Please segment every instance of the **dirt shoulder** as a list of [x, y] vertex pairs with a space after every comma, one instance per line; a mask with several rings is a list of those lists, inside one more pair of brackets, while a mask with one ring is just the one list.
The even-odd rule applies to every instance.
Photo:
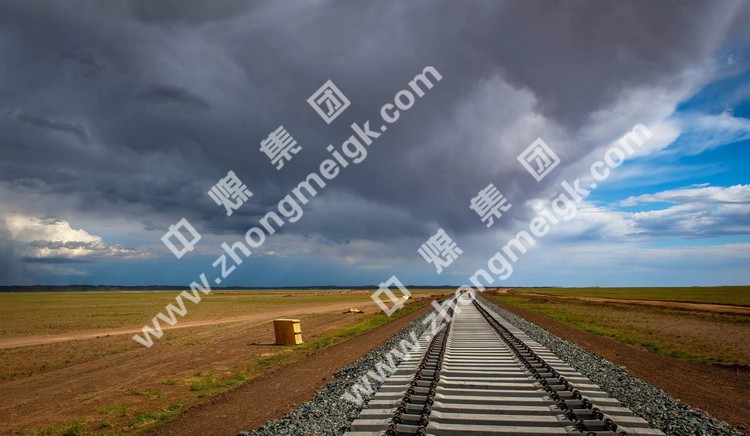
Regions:
[[493, 300], [495, 304], [541, 327], [560, 338], [570, 341], [618, 365], [624, 366], [634, 375], [662, 389], [671, 395], [695, 408], [700, 409], [735, 426], [750, 426], [750, 404], [747, 400], [747, 392], [750, 392], [750, 374], [736, 370], [688, 362], [648, 352], [612, 339], [579, 330], [565, 325], [544, 316], [536, 314]]
[[[129, 430], [129, 423], [145, 413], [165, 410], [173, 404], [190, 405], [201, 392], [192, 385], [215, 377], [220, 381], [253, 366], [258, 359], [279, 352], [279, 347], [273, 344], [273, 329], [271, 318], [290, 317], [301, 319], [305, 330], [304, 340], [310, 341], [330, 330], [350, 325], [355, 318], [341, 313], [350, 306], [346, 303], [323, 303], [302, 309], [280, 309], [246, 317], [242, 321], [196, 320], [201, 325], [173, 330], [149, 349], [136, 344], [125, 334], [44, 344], [31, 347], [17, 347], [3, 350], [3, 358], [37, 360], [54, 363], [55, 356], [66, 356], [101, 351], [103, 356], [94, 356], [84, 362], [67, 364], [13, 380], [0, 382], [0, 395], [4, 400], [0, 406], [0, 435], [17, 428], [26, 431], [77, 420], [90, 430], [101, 421], [109, 421], [111, 430], [137, 431], [140, 423]], [[377, 310], [375, 302], [358, 305], [369, 314]], [[127, 415], [107, 410], [120, 407], [127, 408]]]
[[318, 389], [333, 379], [333, 374], [343, 367], [361, 358], [374, 348], [382, 344], [409, 323], [431, 309], [427, 306], [346, 342], [308, 354], [304, 359], [284, 366], [247, 383], [233, 390], [220, 395], [205, 403], [197, 405], [189, 409], [176, 419], [148, 433], [150, 435], [194, 435], [217, 434], [233, 435], [241, 431], [257, 428], [269, 420], [294, 410], [295, 406], [313, 398]]
[[[682, 302], [658, 300], [643, 300], [578, 296], [567, 296], [551, 295], [542, 293], [526, 292], [521, 292], [513, 291], [511, 295], [542, 297], [550, 299], [571, 300], [591, 302], [624, 304], [631, 305], [649, 306], [670, 309], [697, 311], [726, 314], [741, 315], [750, 315], [750, 307], [723, 304]], [[509, 293], [507, 291], [498, 293], [504, 294]]]
[[[8, 337], [0, 338], [0, 349], [40, 345], [78, 340], [92, 339], [107, 336], [142, 334], [142, 327], [136, 328], [126, 328], [91, 330], [83, 330], [68, 334], [24, 336], [20, 337]], [[237, 317], [191, 321], [187, 320], [181, 320], [175, 325], [162, 324], [162, 331], [170, 330], [238, 323], [260, 323], [265, 322], [269, 319], [283, 316], [288, 313], [288, 309], [282, 308], [276, 311]], [[343, 311], [351, 307], [351, 303], [336, 303], [322, 304], [308, 308], [305, 313], [324, 313], [334, 311]]]

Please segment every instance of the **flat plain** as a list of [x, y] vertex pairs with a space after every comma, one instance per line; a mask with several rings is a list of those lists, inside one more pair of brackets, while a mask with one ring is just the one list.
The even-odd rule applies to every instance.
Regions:
[[494, 302], [562, 338], [570, 341], [614, 363], [625, 367], [636, 376], [666, 391], [672, 396], [741, 428], [750, 426], [750, 405], [746, 399], [750, 384], [750, 286], [706, 288], [519, 288], [488, 291], [488, 295]]
[[[205, 405], [235, 389], [287, 365], [304, 365], [310, 354], [352, 339], [392, 320], [382, 314], [370, 298], [368, 291], [278, 290], [270, 291], [214, 291], [197, 305], [186, 301], [187, 314], [148, 350], [130, 338], [177, 296], [177, 291], [108, 292], [0, 293], [0, 398], [0, 434], [28, 434], [32, 435], [137, 434], [170, 422], [178, 427], [184, 412]], [[750, 372], [750, 317], [742, 312], [750, 309], [750, 287], [723, 287], [715, 288], [523, 288], [488, 291], [486, 296], [549, 330], [629, 369], [635, 374], [691, 404], [736, 424], [749, 422], [747, 408], [737, 407], [750, 385], [744, 382]], [[298, 347], [275, 346], [271, 320], [282, 317], [301, 318], [305, 345]], [[394, 318], [424, 307], [431, 296], [451, 294], [450, 290], [411, 290], [416, 298]], [[690, 376], [691, 384], [674, 383], [674, 370]], [[710, 401], [711, 392], [724, 388], [725, 402]], [[245, 395], [239, 393], [226, 400], [228, 410], [240, 410], [246, 401], [235, 404], [228, 399]], [[344, 314], [351, 306], [365, 311], [364, 315]]]
[[569, 296], [656, 301], [685, 302], [750, 306], [750, 286], [733, 286], [699, 287], [648, 287], [616, 288], [599, 287], [577, 288], [520, 288], [514, 291], [518, 293], [541, 293], [553, 296]]
[[612, 338], [627, 344], [643, 348], [655, 353], [696, 362], [720, 365], [738, 365], [750, 368], [750, 286], [731, 287], [643, 288], [521, 288], [508, 290], [494, 295], [496, 300], [552, 319], [567, 325], [595, 334]]
[[[232, 389], [277, 367], [302, 358], [307, 353], [342, 342], [390, 321], [371, 300], [368, 291], [275, 290], [271, 291], [214, 291], [198, 304], [186, 302], [188, 313], [173, 327], [166, 327], [163, 337], [147, 349], [130, 338], [176, 297], [178, 291], [110, 292], [50, 292], [0, 293], [0, 396], [5, 399], [0, 406], [0, 434], [123, 434], [138, 433], [175, 418], [189, 407]], [[275, 345], [271, 319], [291, 316], [301, 320], [305, 345], [296, 347]], [[394, 317], [423, 306], [431, 291], [414, 291], [415, 299]], [[344, 314], [350, 308], [362, 309], [365, 315]]]

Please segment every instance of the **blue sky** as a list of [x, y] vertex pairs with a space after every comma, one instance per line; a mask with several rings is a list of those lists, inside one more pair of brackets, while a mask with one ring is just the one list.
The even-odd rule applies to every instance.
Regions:
[[[45, 284], [186, 285], [203, 273], [212, 278], [222, 242], [236, 241], [327, 156], [326, 144], [339, 144], [351, 134], [350, 124], [379, 119], [379, 109], [428, 65], [435, 67], [444, 77], [376, 141], [361, 164], [352, 164], [306, 205], [300, 221], [286, 224], [221, 284], [233, 286], [375, 285], [395, 275], [406, 284], [461, 284], [531, 220], [535, 200], [550, 201], [562, 182], [586, 174], [591, 163], [640, 122], [655, 135], [579, 206], [576, 219], [558, 225], [516, 263], [514, 273], [502, 286], [636, 286], [747, 285], [750, 281], [750, 45], [747, 3], [694, 3], [675, 17], [669, 5], [624, 3], [609, 9], [594, 3], [537, 7], [534, 2], [477, 2], [458, 11], [450, 2], [345, 6], [337, 2], [293, 6], [262, 2], [252, 7], [222, 1], [148, 11], [126, 1], [123, 7], [90, 4], [83, 10], [63, 3], [47, 9], [30, 4], [1, 6], [0, 93], [5, 102], [0, 120], [4, 135], [0, 175], [0, 285]], [[231, 218], [206, 195], [207, 191], [231, 169], [254, 194]], [[353, 103], [338, 120], [325, 124], [305, 100], [330, 78]], [[283, 169], [277, 171], [259, 149], [260, 141], [283, 123], [303, 148]], [[541, 138], [560, 156], [561, 164], [537, 183], [515, 159], [535, 138]], [[513, 205], [489, 230], [469, 207], [470, 199], [492, 182]], [[464, 252], [440, 274], [416, 250], [441, 228]], [[178, 260], [159, 240], [183, 216], [203, 235], [195, 250]]]

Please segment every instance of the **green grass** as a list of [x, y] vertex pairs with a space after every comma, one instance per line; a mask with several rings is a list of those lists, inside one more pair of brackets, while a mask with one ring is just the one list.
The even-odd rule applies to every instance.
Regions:
[[721, 287], [669, 287], [647, 288], [643, 287], [637, 288], [519, 288], [512, 291], [521, 293], [528, 292], [541, 293], [554, 296], [579, 296], [609, 298], [690, 302], [725, 304], [750, 306], [750, 286], [723, 286]]
[[424, 304], [414, 303], [406, 306], [389, 317], [382, 312], [368, 315], [359, 315], [362, 319], [354, 325], [345, 327], [326, 334], [312, 342], [303, 344], [303, 348], [312, 348], [316, 349], [326, 347], [341, 342], [346, 339], [360, 335], [377, 328], [391, 321], [406, 315], [424, 306]]
[[415, 303], [407, 305], [389, 317], [383, 313], [364, 315], [353, 315], [359, 317], [358, 321], [353, 325], [337, 329], [326, 333], [315, 340], [298, 346], [289, 346], [277, 353], [258, 359], [253, 366], [246, 368], [250, 379], [259, 371], [263, 371], [271, 367], [291, 363], [300, 359], [310, 350], [322, 349], [343, 342], [347, 339], [361, 335], [377, 328], [389, 322], [404, 316], [424, 307], [426, 303]]
[[237, 374], [233, 377], [221, 379], [215, 374], [211, 374], [203, 372], [200, 372], [194, 376], [187, 379], [186, 381], [190, 388], [190, 392], [195, 392], [197, 397], [200, 398], [210, 397], [229, 389], [239, 385], [248, 380], [248, 376], [242, 373]]
[[34, 430], [29, 432], [22, 430], [13, 431], [16, 434], [21, 434], [31, 436], [83, 436], [91, 434], [85, 430], [84, 423], [79, 420], [73, 420], [64, 423]]
[[[385, 324], [415, 311], [427, 304], [413, 302], [389, 317], [382, 313], [358, 315], [356, 322], [352, 325], [336, 329], [328, 332], [314, 340], [297, 346], [289, 346], [279, 347], [279, 351], [269, 355], [261, 357], [243, 371], [235, 372], [210, 373], [201, 371], [185, 379], [182, 384], [189, 386], [191, 393], [197, 398], [208, 398], [227, 391], [259, 376], [273, 368], [289, 364], [302, 359], [311, 351], [321, 349], [332, 346], [375, 329]], [[152, 389], [147, 391], [134, 389], [129, 394], [147, 397], [162, 394], [158, 389]], [[175, 380], [168, 380], [163, 384], [177, 384]]]
[[133, 420], [128, 423], [128, 428], [135, 429], [144, 430], [166, 422], [176, 417], [181, 413], [182, 405], [178, 403], [174, 403], [167, 408], [138, 415]]
[[102, 415], [107, 415], [122, 416], [126, 415], [129, 405], [125, 403], [116, 403], [109, 406], [100, 409], [99, 412]]
[[268, 356], [262, 357], [256, 361], [255, 365], [247, 370], [251, 371], [255, 368], [267, 368], [272, 367], [276, 365], [288, 362], [291, 355], [292, 350], [286, 350], [286, 351], [273, 354]]
[[[94, 417], [84, 421], [73, 421], [37, 430], [24, 430], [24, 434], [56, 435], [65, 434], [110, 434], [142, 432], [180, 415], [183, 404], [193, 404], [197, 399], [208, 398], [227, 391], [259, 376], [276, 367], [302, 359], [310, 352], [337, 344], [367, 332], [421, 308], [427, 303], [412, 301], [391, 317], [381, 314], [347, 315], [353, 324], [326, 332], [299, 346], [285, 346], [273, 347], [276, 352], [253, 361], [251, 366], [237, 365], [225, 370], [198, 373], [191, 377], [164, 380], [161, 385], [164, 390], [151, 387], [138, 387], [125, 391], [133, 397], [134, 404], [116, 403], [90, 411]], [[165, 302], [173, 301], [175, 292], [150, 292], [135, 296], [130, 293], [74, 293], [56, 294], [52, 293], [0, 294], [0, 319], [8, 313], [17, 325], [11, 327], [17, 334], [20, 330], [23, 310], [33, 310], [28, 306], [36, 302], [40, 303], [39, 313], [45, 313], [43, 324], [62, 331], [74, 325], [78, 328], [90, 327], [92, 318], [98, 323], [104, 320], [119, 325], [133, 315], [142, 324], [144, 307], [152, 317], [152, 310], [162, 310]], [[288, 292], [258, 295], [249, 293], [234, 292], [230, 295], [212, 294], [208, 296], [211, 300], [190, 308], [206, 308], [204, 314], [222, 314], [230, 316], [232, 312], [256, 313], [280, 307], [291, 308], [308, 306], [313, 302], [346, 302], [357, 308], [359, 302], [370, 301], [369, 294], [313, 295], [301, 295], [295, 292], [294, 297], [284, 297]], [[81, 315], [79, 322], [49, 319], [70, 316], [77, 313]], [[100, 313], [112, 309], [116, 311], [112, 317], [87, 315]], [[16, 301], [8, 307], [2, 304], [10, 300]], [[179, 396], [173, 397], [174, 392], [179, 392]]]
[[[391, 321], [402, 317], [423, 307], [426, 303], [414, 303], [407, 305], [390, 317], [382, 313], [363, 315], [356, 315], [358, 318], [355, 324], [329, 331], [313, 341], [304, 343], [298, 346], [282, 346], [278, 352], [261, 357], [243, 371], [233, 374], [224, 372], [220, 374], [201, 371], [192, 376], [185, 379], [183, 383], [188, 386], [196, 398], [208, 398], [227, 391], [259, 376], [273, 368], [292, 363], [301, 359], [312, 350], [317, 350], [332, 346], [375, 329]], [[156, 395], [161, 395], [161, 391], [157, 389], [143, 390], [134, 389], [127, 392], [133, 395], [138, 395], [150, 398]], [[163, 384], [177, 384], [175, 380], [168, 380]]]
[[[623, 343], [643, 348], [651, 352], [680, 359], [709, 364], [713, 363], [750, 365], [750, 354], [731, 342], [733, 338], [722, 339], [721, 332], [726, 331], [728, 335], [741, 334], [747, 335], [750, 328], [748, 317], [672, 310], [656, 307], [611, 305], [573, 300], [553, 300], [542, 297], [524, 296], [512, 295], [495, 295], [490, 298], [551, 319], [561, 323], [584, 331], [616, 340]], [[679, 332], [672, 332], [669, 326], [684, 326]]]
[[[164, 309], [167, 304], [173, 303], [180, 291], [142, 291], [138, 292], [22, 292], [16, 293], [0, 292], [0, 336], [15, 336], [57, 334], [85, 330], [131, 327], [138, 328]], [[350, 294], [333, 291], [326, 292], [279, 290], [275, 291], [217, 291], [204, 296], [199, 305], [185, 300], [189, 319], [213, 319], [267, 312], [283, 307], [293, 310], [321, 303], [349, 302], [354, 308], [360, 303], [371, 301], [368, 294]], [[31, 315], [33, 322], [28, 322]]]

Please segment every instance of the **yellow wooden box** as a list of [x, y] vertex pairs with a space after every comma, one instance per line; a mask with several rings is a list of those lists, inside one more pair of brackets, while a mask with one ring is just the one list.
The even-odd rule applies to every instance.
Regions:
[[296, 345], [303, 344], [300, 320], [296, 319], [276, 319], [273, 320], [276, 344], [281, 345]]

